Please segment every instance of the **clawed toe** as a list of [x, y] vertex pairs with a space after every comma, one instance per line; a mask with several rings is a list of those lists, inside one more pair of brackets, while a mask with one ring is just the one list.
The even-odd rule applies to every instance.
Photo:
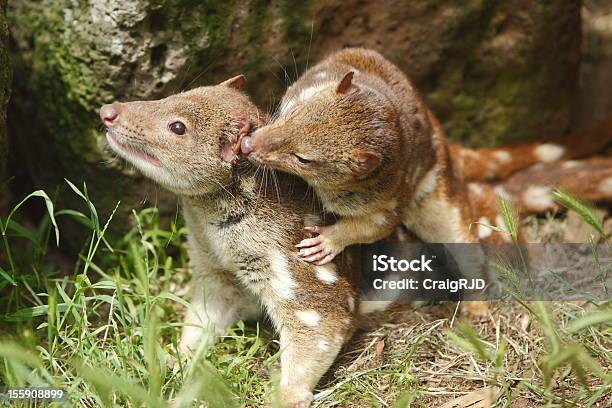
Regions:
[[319, 236], [312, 238], [303, 239], [300, 243], [295, 246], [298, 248], [303, 248], [314, 247], [321, 244], [322, 242], [322, 238], [319, 234]]
[[299, 256], [302, 257], [306, 257], [317, 254], [323, 251], [323, 247], [319, 245], [318, 246], [314, 246], [309, 248], [302, 248], [299, 252]]

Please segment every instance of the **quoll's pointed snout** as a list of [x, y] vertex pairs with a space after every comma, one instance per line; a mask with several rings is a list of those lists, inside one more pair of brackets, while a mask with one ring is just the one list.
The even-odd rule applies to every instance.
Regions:
[[101, 107], [99, 114], [102, 121], [106, 126], [112, 126], [115, 122], [119, 116], [121, 111], [121, 105], [118, 103], [114, 103], [112, 104], [108, 104]]
[[264, 153], [268, 151], [268, 143], [270, 132], [266, 129], [258, 129], [249, 135], [242, 138], [240, 142], [240, 148], [243, 155], [248, 156], [253, 153]]

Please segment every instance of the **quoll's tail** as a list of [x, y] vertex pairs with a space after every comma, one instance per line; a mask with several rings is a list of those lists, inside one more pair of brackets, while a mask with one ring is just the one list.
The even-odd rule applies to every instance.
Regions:
[[606, 119], [589, 128], [571, 134], [546, 138], [542, 141], [500, 147], [471, 149], [453, 143], [449, 147], [451, 158], [456, 165], [462, 172], [465, 181], [479, 181], [502, 180], [516, 172], [537, 163], [552, 163], [580, 158], [591, 155], [600, 151], [612, 142], [612, 115]]
[[507, 235], [497, 233], [483, 224], [495, 226], [507, 230], [499, 209], [500, 196], [510, 201], [513, 207], [518, 210], [520, 216], [555, 210], [559, 207], [552, 195], [553, 189], [560, 189], [580, 199], [595, 203], [612, 203], [612, 158], [602, 157], [595, 157], [583, 160], [570, 160], [551, 163], [541, 163], [520, 171], [498, 184], [471, 181], [468, 185], [468, 193], [473, 212], [473, 220], [479, 222], [471, 226], [476, 229], [481, 242], [491, 243], [509, 240]]
[[518, 172], [503, 182], [497, 191], [503, 194], [508, 194], [522, 214], [538, 213], [555, 209], [558, 205], [554, 202], [551, 192], [556, 188], [567, 192], [581, 199], [595, 203], [612, 203], [612, 158], [604, 157], [595, 157], [577, 161], [571, 160], [555, 163], [538, 164], [528, 169]]

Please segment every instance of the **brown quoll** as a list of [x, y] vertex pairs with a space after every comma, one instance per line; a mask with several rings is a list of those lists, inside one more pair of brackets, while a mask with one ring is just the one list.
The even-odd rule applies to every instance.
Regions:
[[332, 363], [342, 346], [350, 337], [354, 329], [359, 298], [349, 262], [316, 266], [299, 260], [293, 248], [304, 236], [303, 225], [319, 221], [319, 213], [315, 209], [304, 182], [292, 176], [277, 174], [278, 184], [243, 159], [236, 157], [236, 141], [263, 118], [249, 99], [238, 89], [245, 79], [237, 76], [217, 86], [199, 88], [160, 100], [110, 104], [101, 107], [100, 116], [107, 129], [108, 144], [115, 152], [156, 182], [179, 195], [189, 232], [189, 247], [193, 277], [193, 296], [182, 333], [181, 346], [183, 350], [193, 349], [202, 341], [212, 340], [215, 334], [222, 334], [239, 319], [254, 318], [266, 312], [280, 336], [281, 354], [281, 406], [286, 407], [306, 407], [311, 404], [313, 388]]
[[[306, 180], [321, 199], [325, 209], [339, 217], [335, 224], [325, 226], [315, 225], [307, 227], [307, 231], [317, 233], [316, 237], [305, 239], [298, 245], [302, 259], [321, 265], [330, 261], [348, 245], [374, 242], [388, 236], [398, 224], [402, 224], [426, 242], [453, 243], [477, 243], [478, 239], [470, 228], [472, 217], [465, 186], [459, 174], [454, 171], [442, 130], [435, 118], [401, 70], [375, 51], [363, 49], [347, 49], [335, 53], [305, 72], [287, 91], [282, 100], [278, 116], [269, 124], [256, 130], [251, 136], [242, 139], [242, 151], [253, 163], [294, 174]], [[480, 276], [484, 273], [483, 256], [470, 258], [460, 251], [454, 255], [471, 275]], [[486, 304], [471, 301], [468, 311], [478, 315], [486, 314]]]

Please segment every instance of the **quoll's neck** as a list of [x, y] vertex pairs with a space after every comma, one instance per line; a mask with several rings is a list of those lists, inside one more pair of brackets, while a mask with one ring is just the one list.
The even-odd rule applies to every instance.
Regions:
[[348, 187], [344, 188], [324, 189], [315, 187], [315, 192], [320, 198], [326, 211], [342, 216], [350, 216], [363, 211], [367, 211], [385, 190], [385, 185], [379, 181], [363, 186], [357, 185], [352, 188]]
[[185, 195], [181, 196], [181, 200], [184, 206], [197, 209], [207, 215], [207, 218], [212, 222], [238, 216], [238, 214], [243, 213], [254, 205], [252, 195], [250, 191], [249, 185], [256, 185], [255, 174], [241, 169], [237, 169], [234, 174], [231, 182], [226, 185], [218, 185], [211, 191], [205, 194], [193, 195]]
[[269, 210], [303, 214], [310, 213], [319, 213], [322, 207], [318, 197], [305, 181], [295, 176], [279, 172], [264, 171], [255, 167], [249, 162], [245, 160], [235, 164], [232, 183], [219, 187], [209, 193], [195, 196], [182, 196], [183, 206], [197, 211], [206, 218], [206, 222], [215, 224], [234, 221], [253, 211], [262, 212]]

